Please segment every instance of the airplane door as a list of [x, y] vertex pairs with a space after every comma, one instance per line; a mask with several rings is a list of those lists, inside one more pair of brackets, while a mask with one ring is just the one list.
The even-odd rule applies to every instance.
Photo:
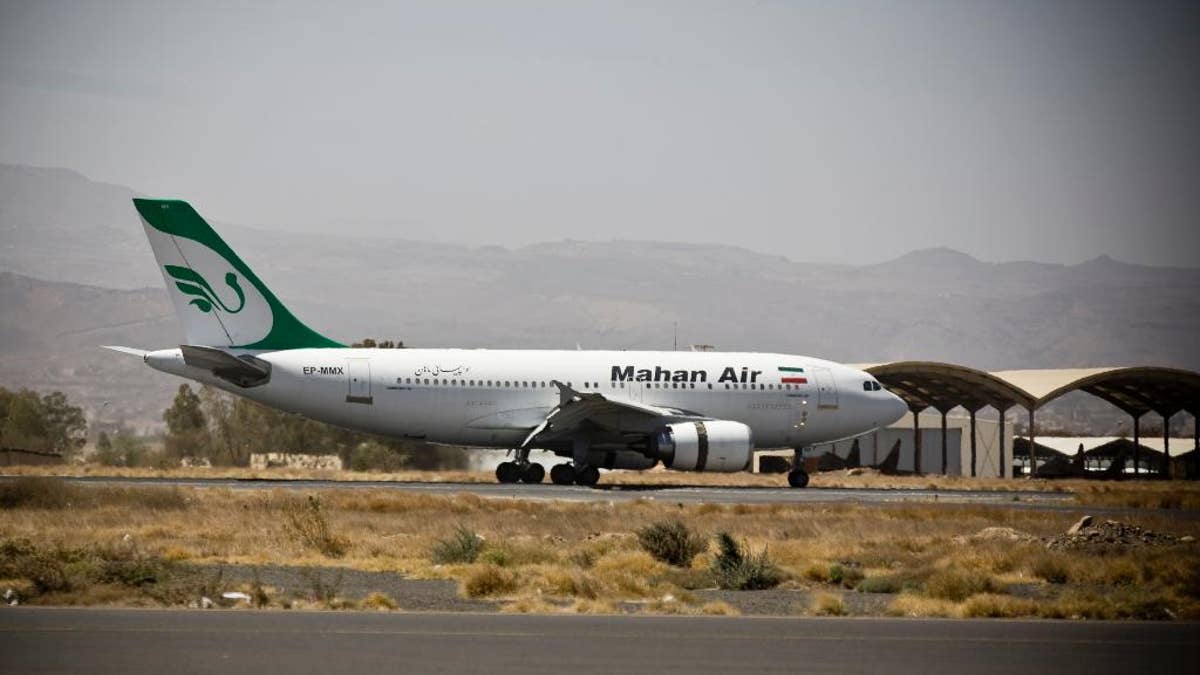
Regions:
[[349, 358], [347, 362], [347, 390], [346, 402], [373, 405], [369, 359], [365, 358]]
[[828, 368], [815, 368], [814, 373], [816, 382], [818, 403], [818, 408], [830, 408], [835, 409], [839, 407], [838, 392], [835, 380]]

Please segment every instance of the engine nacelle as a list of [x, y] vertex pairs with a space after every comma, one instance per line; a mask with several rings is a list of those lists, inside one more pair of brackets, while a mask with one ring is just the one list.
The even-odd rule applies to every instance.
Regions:
[[652, 452], [669, 468], [676, 470], [719, 472], [734, 472], [748, 469], [752, 459], [753, 439], [751, 429], [746, 425], [735, 421], [716, 420], [710, 421], [677, 423], [668, 425], [657, 431], [652, 440]]

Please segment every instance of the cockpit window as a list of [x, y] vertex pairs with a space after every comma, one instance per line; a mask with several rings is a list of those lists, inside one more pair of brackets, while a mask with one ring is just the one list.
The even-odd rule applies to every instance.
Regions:
[[863, 387], [864, 391], [873, 391], [872, 385], [872, 381], [864, 381], [863, 383]]

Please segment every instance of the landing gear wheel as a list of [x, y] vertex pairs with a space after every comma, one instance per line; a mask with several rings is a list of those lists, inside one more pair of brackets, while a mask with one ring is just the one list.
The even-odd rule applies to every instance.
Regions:
[[600, 476], [598, 469], [591, 466], [586, 466], [576, 470], [575, 481], [578, 485], [585, 486], [593, 486], [597, 484]]
[[541, 483], [545, 476], [545, 469], [541, 464], [535, 463], [530, 463], [525, 466], [521, 481], [527, 484], [534, 484]]
[[499, 464], [496, 469], [495, 474], [498, 481], [505, 484], [514, 483], [518, 482], [522, 475], [522, 470], [516, 463], [507, 461]]
[[572, 466], [566, 463], [555, 465], [550, 472], [551, 481], [557, 485], [572, 485], [575, 481], [575, 472]]
[[809, 476], [803, 469], [798, 469], [788, 473], [788, 484], [794, 488], [803, 488], [807, 486], [809, 481]]

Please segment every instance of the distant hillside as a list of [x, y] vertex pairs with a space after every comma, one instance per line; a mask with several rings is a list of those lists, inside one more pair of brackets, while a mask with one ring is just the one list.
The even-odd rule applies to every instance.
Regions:
[[170, 346], [179, 343], [179, 330], [165, 291], [154, 289], [126, 291], [46, 281], [0, 272], [0, 373], [0, 384], [10, 388], [28, 387], [42, 391], [61, 390], [86, 407], [90, 418], [123, 419], [142, 427], [160, 424], [159, 414], [179, 381], [148, 370], [136, 359], [99, 349], [99, 345], [112, 344]]
[[[954, 361], [989, 369], [1155, 363], [1200, 369], [1200, 270], [1143, 267], [1103, 258], [1072, 266], [1022, 262], [991, 264], [948, 249], [930, 249], [872, 266], [810, 264], [726, 246], [626, 241], [545, 243], [514, 250], [338, 236], [295, 235], [218, 224], [221, 233], [300, 316], [321, 331], [347, 341], [367, 336], [401, 339], [411, 346], [586, 348], [671, 348], [673, 323], [678, 321], [680, 344], [709, 343], [719, 348], [811, 354], [854, 363], [916, 358]], [[124, 360], [91, 347], [112, 342], [141, 346], [167, 346], [179, 340], [162, 288], [162, 280], [129, 201], [134, 190], [91, 182], [74, 172], [0, 165], [0, 270], [46, 280], [0, 275], [0, 377], [6, 383], [87, 390], [89, 399], [142, 410], [176, 385], [172, 378], [110, 364]]]

